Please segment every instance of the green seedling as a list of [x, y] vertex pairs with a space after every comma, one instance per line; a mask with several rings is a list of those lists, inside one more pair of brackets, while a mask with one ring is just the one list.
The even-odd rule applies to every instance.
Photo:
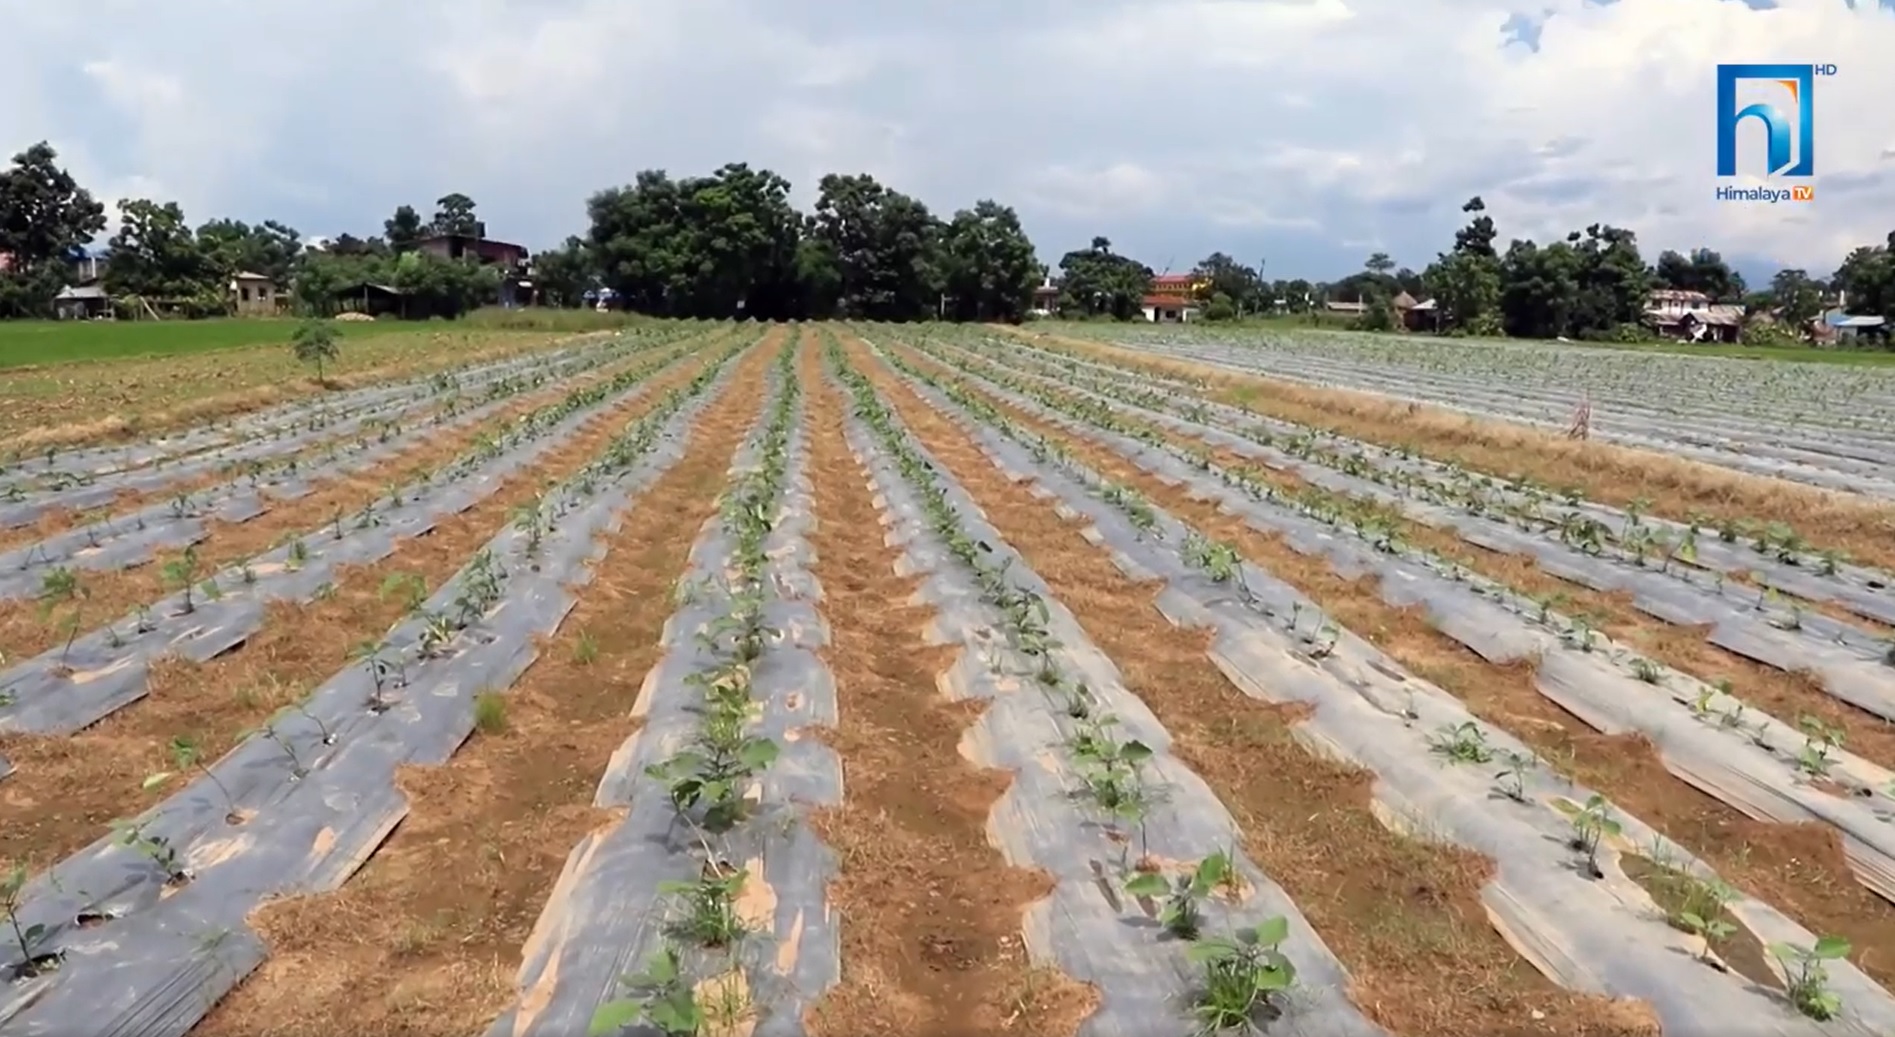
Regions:
[[701, 737], [698, 749], [683, 751], [663, 763], [649, 766], [645, 773], [665, 783], [674, 808], [688, 821], [690, 812], [702, 805], [705, 809], [702, 827], [713, 832], [727, 831], [744, 817], [743, 782], [775, 761], [780, 750], [774, 741], [760, 737], [734, 739], [726, 737]]
[[633, 996], [608, 1001], [595, 1010], [588, 1027], [588, 1037], [610, 1037], [642, 1021], [668, 1037], [698, 1037], [706, 1021], [705, 1014], [698, 1004], [692, 986], [683, 979], [678, 951], [668, 945], [649, 959], [642, 973], [620, 978]]
[[72, 645], [82, 627], [84, 607], [90, 596], [90, 591], [73, 570], [59, 566], [43, 574], [39, 596], [39, 604], [42, 617], [52, 617], [64, 606], [71, 607], [58, 618], [59, 627], [66, 632], [58, 666], [62, 676], [71, 672], [67, 662]]
[[596, 640], [589, 631], [580, 631], [576, 637], [573, 653], [575, 662], [580, 665], [590, 666], [598, 659], [599, 647]]
[[1785, 995], [1799, 1012], [1817, 1021], [1827, 1021], [1839, 1015], [1843, 1006], [1840, 996], [1827, 987], [1827, 962], [1845, 960], [1851, 951], [1851, 944], [1841, 937], [1823, 936], [1811, 948], [1785, 942], [1769, 944], [1768, 951], [1784, 965], [1788, 975]]
[[189, 873], [183, 867], [176, 851], [164, 837], [148, 835], [145, 831], [149, 821], [121, 820], [112, 823], [120, 845], [131, 847], [144, 855], [163, 872], [168, 885], [179, 885], [189, 881]]
[[1662, 670], [1657, 664], [1648, 659], [1639, 658], [1632, 660], [1631, 667], [1634, 675], [1639, 681], [1649, 684], [1659, 684], [1662, 678]]
[[12, 968], [12, 979], [29, 979], [57, 968], [63, 956], [60, 952], [45, 950], [47, 927], [43, 924], [23, 925], [18, 913], [21, 906], [21, 899], [28, 877], [27, 867], [23, 864], [15, 864], [0, 882], [0, 912], [4, 912], [20, 959]]
[[504, 695], [491, 691], [484, 691], [477, 694], [474, 704], [474, 719], [476, 728], [484, 735], [495, 736], [506, 733], [510, 726], [507, 710], [507, 703]]
[[182, 593], [181, 613], [189, 615], [195, 611], [193, 591], [198, 575], [198, 558], [194, 544], [185, 548], [180, 556], [168, 562], [162, 567], [161, 576], [166, 586], [178, 588]]
[[287, 556], [287, 566], [290, 571], [298, 571], [305, 566], [309, 558], [309, 551], [304, 541], [299, 538], [291, 542]]
[[1807, 738], [1799, 751], [1796, 762], [1798, 769], [1813, 777], [1822, 777], [1827, 775], [1832, 765], [1831, 753], [1843, 746], [1847, 733], [1839, 726], [1830, 725], [1817, 716], [1804, 715], [1799, 718], [1798, 725]]
[[1119, 742], [1107, 730], [1118, 721], [1107, 715], [1090, 723], [1068, 741], [1068, 747], [1075, 759], [1086, 783], [1086, 793], [1111, 818], [1139, 824], [1141, 837], [1141, 856], [1144, 851], [1144, 820], [1154, 798], [1143, 779], [1142, 768], [1154, 755], [1150, 747], [1136, 739]]
[[1454, 763], [1486, 764], [1492, 761], [1493, 753], [1486, 741], [1484, 733], [1473, 720], [1454, 725], [1445, 725], [1427, 739], [1431, 751]]
[[405, 686], [405, 669], [402, 665], [399, 653], [395, 653], [392, 660], [384, 655], [389, 651], [386, 642], [369, 639], [359, 642], [352, 650], [350, 655], [360, 660], [371, 678], [373, 685], [368, 704], [369, 711], [377, 713], [384, 712], [391, 704], [384, 695], [389, 684]]
[[1524, 782], [1527, 775], [1537, 768], [1539, 760], [1532, 752], [1521, 752], [1514, 750], [1502, 750], [1501, 759], [1506, 766], [1494, 776], [1501, 793], [1515, 802], [1525, 803]]
[[669, 935], [708, 948], [728, 948], [738, 942], [748, 930], [736, 907], [747, 877], [747, 871], [713, 859], [705, 863], [697, 881], [666, 881], [659, 884], [659, 893], [675, 898], [674, 918], [667, 927]]
[[1180, 876], [1168, 883], [1162, 874], [1155, 872], [1141, 872], [1125, 884], [1125, 892], [1132, 897], [1163, 901], [1157, 917], [1166, 932], [1183, 939], [1194, 940], [1199, 937], [1203, 923], [1201, 902], [1220, 886], [1230, 884], [1234, 874], [1229, 856], [1219, 851], [1203, 858], [1189, 876]]
[[229, 789], [202, 759], [201, 747], [192, 737], [181, 735], [172, 739], [167, 748], [174, 770], [154, 773], [143, 780], [142, 787], [147, 791], [160, 787], [169, 781], [176, 773], [195, 769], [209, 779], [222, 795], [226, 804], [225, 821], [230, 824], [240, 824], [243, 818]]
[[536, 495], [532, 499], [516, 508], [513, 515], [513, 527], [525, 537], [524, 552], [528, 558], [536, 558], [540, 554], [547, 529], [547, 525], [543, 509], [543, 496]]
[[1610, 807], [1602, 796], [1595, 793], [1572, 819], [1574, 835], [1570, 842], [1571, 847], [1584, 855], [1584, 863], [1588, 875], [1594, 879], [1604, 879], [1604, 874], [1598, 863], [1598, 851], [1603, 837], [1620, 835], [1622, 829], [1620, 823], [1610, 815]]
[[1204, 987], [1198, 992], [1193, 1009], [1199, 1035], [1206, 1036], [1236, 1030], [1256, 1030], [1260, 1013], [1271, 1006], [1271, 1000], [1289, 989], [1295, 981], [1295, 966], [1277, 949], [1288, 934], [1287, 919], [1277, 915], [1252, 928], [1238, 929], [1231, 938], [1210, 938], [1198, 942], [1189, 949], [1189, 958], [1204, 969]]
[[306, 776], [308, 772], [293, 744], [272, 722], [250, 732], [245, 732], [240, 738], [253, 734], [268, 739], [282, 751], [291, 763], [291, 781], [297, 781]]

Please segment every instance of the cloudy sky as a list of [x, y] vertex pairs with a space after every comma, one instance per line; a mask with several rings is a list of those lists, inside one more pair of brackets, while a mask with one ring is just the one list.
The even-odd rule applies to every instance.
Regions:
[[[1378, 249], [1418, 269], [1449, 241], [1466, 197], [1483, 195], [1506, 238], [1551, 236], [1599, 220], [1635, 228], [1648, 250], [1712, 245], [1756, 272], [1787, 263], [1826, 275], [1850, 245], [1883, 240], [1895, 221], [1895, 0], [1018, 0], [89, 0], [0, 0], [0, 148], [49, 139], [96, 195], [177, 199], [190, 217], [280, 218], [307, 234], [370, 233], [402, 201], [427, 212], [449, 190], [473, 195], [493, 235], [544, 248], [583, 228], [585, 196], [650, 167], [687, 175], [740, 159], [787, 175], [806, 206], [823, 171], [867, 171], [946, 213], [986, 196], [1015, 205], [1048, 260], [1100, 233], [1157, 269], [1184, 269], [1214, 248], [1267, 262], [1270, 276], [1337, 277]], [[1817, 89], [1817, 199], [1810, 205], [1754, 206], [1714, 201], [1714, 66], [1720, 62], [1828, 62], [1839, 69]]]

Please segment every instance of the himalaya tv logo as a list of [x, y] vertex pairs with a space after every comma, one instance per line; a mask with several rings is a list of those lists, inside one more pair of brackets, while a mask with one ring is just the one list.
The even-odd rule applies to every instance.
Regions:
[[[1745, 171], [1772, 180], [1814, 176], [1814, 78], [1836, 74], [1834, 64], [1720, 64], [1717, 68], [1717, 174], [1721, 179], [1738, 177], [1741, 164]], [[1719, 201], [1776, 203], [1786, 201], [1807, 202], [1813, 200], [1813, 184], [1787, 184], [1783, 186], [1740, 187], [1720, 185], [1715, 195]], [[1738, 130], [1748, 119], [1757, 122], [1763, 130], [1764, 153], [1761, 162], [1740, 163]], [[1739, 107], [1740, 86], [1754, 83], [1763, 86], [1762, 95], [1767, 98]]]

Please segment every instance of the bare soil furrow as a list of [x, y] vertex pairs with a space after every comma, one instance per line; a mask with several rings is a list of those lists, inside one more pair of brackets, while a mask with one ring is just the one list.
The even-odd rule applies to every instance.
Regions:
[[1178, 630], [1155, 607], [1156, 587], [1132, 582], [1074, 526], [1058, 520], [1048, 504], [1002, 476], [968, 439], [859, 348], [855, 354], [917, 437], [954, 476], [1120, 668], [1126, 687], [1141, 697], [1173, 735], [1172, 752], [1203, 776], [1238, 821], [1243, 849], [1288, 892], [1353, 978], [1351, 997], [1376, 1022], [1405, 1037], [1474, 1033], [1653, 1036], [1656, 1026], [1642, 1006], [1566, 992], [1547, 981], [1511, 948], [1488, 922], [1477, 895], [1493, 865], [1477, 855], [1396, 835], [1369, 808], [1369, 773], [1309, 754], [1291, 736], [1295, 712], [1258, 705], [1231, 686], [1205, 655], [1208, 635]]

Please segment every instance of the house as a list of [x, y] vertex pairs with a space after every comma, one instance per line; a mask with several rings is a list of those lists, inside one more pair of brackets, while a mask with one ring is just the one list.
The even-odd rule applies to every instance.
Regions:
[[275, 316], [278, 312], [281, 292], [272, 280], [267, 276], [251, 272], [239, 272], [232, 276], [229, 287], [233, 312], [239, 316]]
[[1842, 343], [1852, 342], [1865, 338], [1886, 338], [1888, 330], [1885, 318], [1879, 315], [1852, 315], [1839, 310], [1834, 310], [1822, 316], [1822, 323], [1829, 332], [1835, 342]]
[[418, 251], [444, 259], [474, 262], [484, 266], [494, 266], [500, 269], [502, 277], [498, 300], [500, 305], [510, 308], [531, 302], [534, 295], [528, 267], [529, 252], [524, 246], [486, 238], [484, 234], [485, 224], [476, 226], [481, 233], [472, 235], [456, 234], [432, 234], [422, 238], [415, 244]]
[[1190, 299], [1177, 296], [1152, 293], [1144, 296], [1141, 302], [1141, 309], [1145, 320], [1156, 323], [1183, 323], [1197, 319], [1201, 309]]
[[372, 317], [387, 315], [405, 316], [408, 296], [406, 291], [386, 285], [367, 282], [362, 282], [338, 288], [334, 295], [340, 311], [346, 313], [358, 313]]
[[1043, 283], [1033, 289], [1029, 315], [1037, 317], [1049, 317], [1057, 310], [1060, 290], [1049, 275], [1043, 275]]
[[1353, 317], [1358, 317], [1365, 313], [1367, 309], [1366, 304], [1360, 301], [1345, 301], [1325, 300], [1324, 305], [1325, 312]]
[[81, 252], [70, 259], [71, 272], [75, 283], [81, 285], [95, 284], [103, 280], [108, 262], [107, 257], [86, 252]]
[[1431, 298], [1424, 301], [1418, 301], [1404, 289], [1391, 302], [1401, 326], [1408, 331], [1433, 331], [1438, 329], [1439, 314], [1437, 301]]
[[1656, 289], [1649, 293], [1642, 321], [1660, 336], [1686, 342], [1737, 342], [1744, 318], [1743, 306], [1715, 303], [1707, 293], [1694, 290], [1672, 289]]
[[102, 285], [95, 283], [84, 285], [64, 287], [54, 298], [55, 315], [60, 320], [83, 319], [97, 319], [112, 314], [111, 300]]

